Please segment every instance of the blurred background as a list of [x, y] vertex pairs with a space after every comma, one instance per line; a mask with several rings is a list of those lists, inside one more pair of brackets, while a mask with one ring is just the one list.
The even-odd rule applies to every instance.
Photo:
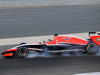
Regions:
[[[27, 38], [27, 40], [32, 40], [33, 43], [35, 39], [28, 37], [40, 37], [38, 38], [42, 40], [46, 39], [43, 37], [48, 35], [52, 35], [56, 33], [60, 34], [85, 33], [92, 31], [100, 31], [100, 0], [0, 0], [0, 46], [0, 53], [1, 53], [7, 49], [17, 45], [16, 41], [22, 41], [21, 38]], [[86, 73], [83, 75], [93, 75], [90, 73], [93, 73], [95, 75], [100, 75], [100, 52], [98, 56], [96, 55], [92, 55], [76, 53], [71, 55], [66, 54], [66, 56], [61, 56], [47, 57], [41, 56], [33, 58], [19, 59], [18, 58], [12, 59], [4, 59], [3, 56], [0, 55], [0, 75], [62, 75], [77, 75], [82, 73]], [[15, 40], [11, 41], [8, 42], [9, 39], [13, 39]], [[80, 34], [80, 36], [84, 36], [86, 35]], [[9, 45], [9, 43], [12, 43], [12, 45]], [[5, 43], [5, 45], [3, 44], [1, 43]], [[50, 36], [47, 38], [52, 37]], [[19, 40], [17, 39], [18, 37], [19, 39]], [[26, 41], [26, 39], [23, 40]]]

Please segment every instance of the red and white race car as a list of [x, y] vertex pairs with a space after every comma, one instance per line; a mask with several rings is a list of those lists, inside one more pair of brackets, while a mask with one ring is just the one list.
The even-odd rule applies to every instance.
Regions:
[[54, 39], [53, 40], [49, 39], [47, 40], [49, 41], [45, 41], [37, 43], [33, 43], [29, 44], [25, 43], [21, 43], [21, 44], [13, 48], [9, 49], [2, 53], [3, 56], [4, 54], [4, 57], [11, 57], [15, 55], [15, 53], [18, 57], [23, 58], [25, 58], [29, 53], [29, 51], [35, 51], [39, 53], [44, 52], [45, 50], [49, 51], [47, 52], [56, 53], [68, 51], [75, 51], [79, 50], [83, 52], [88, 52], [90, 54], [94, 54], [98, 51], [98, 47], [100, 44], [100, 35], [99, 35], [100, 33], [93, 32], [89, 32], [90, 39], [88, 39], [88, 40], [73, 36], [68, 36], [55, 34], [54, 37]]

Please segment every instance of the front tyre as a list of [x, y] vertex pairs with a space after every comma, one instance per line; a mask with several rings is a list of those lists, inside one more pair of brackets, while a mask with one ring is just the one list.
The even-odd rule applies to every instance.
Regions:
[[87, 46], [87, 52], [90, 54], [94, 54], [98, 51], [98, 47], [96, 43], [92, 42], [90, 43], [88, 43]]
[[24, 58], [28, 55], [29, 51], [26, 47], [18, 47], [16, 52], [18, 56], [18, 57], [23, 58]]

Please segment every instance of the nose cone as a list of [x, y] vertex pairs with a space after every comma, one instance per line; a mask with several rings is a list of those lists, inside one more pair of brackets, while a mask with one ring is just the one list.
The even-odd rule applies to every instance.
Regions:
[[5, 52], [4, 57], [13, 56], [13, 53], [6, 53]]

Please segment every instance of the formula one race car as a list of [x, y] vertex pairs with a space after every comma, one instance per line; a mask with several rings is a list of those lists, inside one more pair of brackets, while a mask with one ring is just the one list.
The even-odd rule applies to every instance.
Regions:
[[54, 36], [54, 40], [48, 39], [48, 41], [45, 41], [37, 43], [33, 43], [29, 44], [25, 43], [21, 43], [21, 44], [15, 47], [5, 51], [6, 52], [4, 52], [1, 54], [5, 56], [3, 57], [11, 57], [15, 55], [16, 54], [17, 56], [21, 58], [25, 58], [29, 53], [29, 51], [35, 51], [39, 53], [44, 52], [45, 50], [49, 51], [47, 52], [56, 53], [68, 51], [75, 51], [79, 50], [83, 52], [89, 53], [90, 54], [94, 54], [98, 51], [98, 47], [100, 44], [100, 35], [99, 35], [100, 33], [93, 32], [89, 32], [89, 35], [90, 39], [88, 39], [88, 40], [73, 36], [68, 36], [55, 34]]

